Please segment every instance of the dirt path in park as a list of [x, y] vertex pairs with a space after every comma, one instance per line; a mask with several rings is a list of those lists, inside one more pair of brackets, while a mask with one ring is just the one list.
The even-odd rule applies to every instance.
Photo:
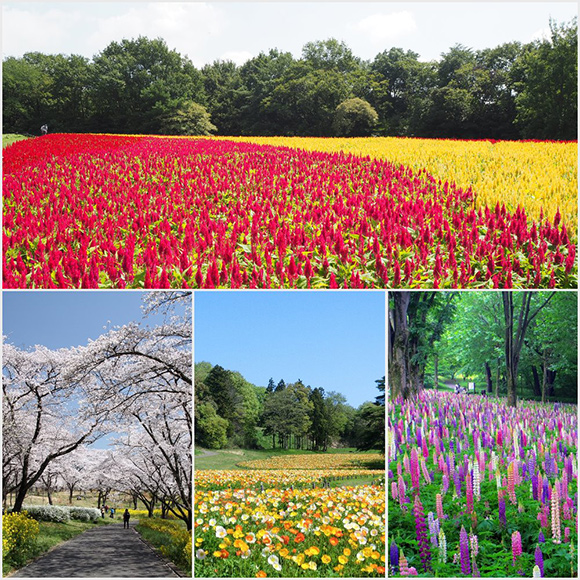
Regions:
[[203, 457], [214, 456], [218, 454], [216, 452], [212, 452], [204, 449], [201, 449], [202, 453], [201, 453], [196, 456], [201, 457]]
[[112, 524], [91, 529], [60, 545], [17, 572], [12, 577], [56, 578], [61, 577], [88, 577], [115, 578], [126, 577], [141, 578], [180, 577], [177, 573], [166, 563], [146, 544], [141, 540], [139, 534], [132, 528], [125, 530], [121, 524]]

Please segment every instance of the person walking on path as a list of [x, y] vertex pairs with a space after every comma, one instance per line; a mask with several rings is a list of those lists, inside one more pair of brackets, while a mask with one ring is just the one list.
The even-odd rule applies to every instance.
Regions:
[[48, 126], [47, 124], [43, 124], [41, 127], [41, 131], [42, 135], [46, 135], [48, 132]]
[[123, 515], [124, 528], [127, 528], [128, 530], [129, 526], [130, 514], [128, 509], [125, 509], [125, 511]]

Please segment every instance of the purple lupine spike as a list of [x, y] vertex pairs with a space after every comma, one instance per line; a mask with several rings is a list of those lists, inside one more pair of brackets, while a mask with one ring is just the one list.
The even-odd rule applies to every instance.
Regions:
[[532, 486], [532, 496], [534, 500], [538, 500], [538, 479], [536, 473], [534, 473], [531, 478]]
[[541, 543], [545, 543], [545, 537], [542, 530], [541, 532], [540, 530], [538, 537], [538, 542]]
[[431, 569], [431, 555], [427, 533], [423, 507], [418, 494], [415, 497], [415, 502], [413, 510], [415, 518], [416, 536], [419, 548], [420, 556], [424, 571], [426, 572]]
[[392, 568], [393, 573], [397, 573], [399, 564], [399, 551], [397, 546], [394, 540], [391, 543], [389, 552], [390, 556], [390, 564]]
[[539, 567], [540, 571], [541, 577], [544, 577], [544, 567], [543, 554], [541, 549], [539, 545], [538, 545], [535, 550], [535, 564]]
[[439, 531], [438, 520], [435, 519], [433, 512], [428, 512], [428, 523], [430, 539], [432, 545], [436, 547], [438, 546], [437, 539], [437, 535]]
[[501, 525], [505, 527], [507, 525], [506, 514], [506, 507], [505, 498], [501, 497], [498, 502], [498, 509], [499, 521]]
[[458, 497], [461, 497], [461, 482], [459, 473], [456, 471], [453, 476], [456, 493]]
[[444, 474], [442, 480], [442, 491], [441, 495], [445, 495], [448, 490], [449, 486], [449, 480], [448, 476]]
[[542, 504], [546, 504], [550, 498], [549, 493], [549, 482], [547, 478], [543, 480], [542, 499]]
[[410, 467], [412, 486], [415, 491], [419, 488], [419, 463], [418, 456], [416, 448], [413, 448], [411, 452]]
[[462, 573], [468, 576], [471, 574], [468, 535], [463, 525], [460, 532], [460, 553], [461, 569]]
[[529, 473], [533, 475], [535, 473], [536, 467], [536, 457], [535, 452], [532, 452], [529, 457], [528, 462], [528, 467]]

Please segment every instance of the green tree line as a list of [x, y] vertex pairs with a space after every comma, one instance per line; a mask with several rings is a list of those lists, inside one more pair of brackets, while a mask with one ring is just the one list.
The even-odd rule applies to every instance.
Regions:
[[518, 398], [573, 402], [577, 401], [577, 360], [578, 356], [577, 329], [578, 301], [577, 292], [523, 292], [390, 292], [389, 319], [389, 377], [390, 397], [409, 399], [424, 388], [442, 388], [444, 382], [466, 386], [466, 382], [475, 382], [476, 391], [506, 397], [509, 405], [516, 406]]
[[217, 449], [234, 446], [253, 449], [265, 448], [302, 449], [325, 452], [331, 446], [357, 447], [362, 450], [375, 449], [384, 451], [385, 423], [384, 377], [376, 382], [380, 393], [374, 402], [366, 402], [356, 409], [349, 405], [343, 395], [304, 385], [301, 380], [291, 383], [270, 379], [267, 387], [258, 387], [245, 380], [241, 374], [207, 362], [195, 364], [195, 443], [203, 447]]
[[188, 59], [168, 47], [163, 39], [140, 38], [111, 43], [91, 60], [77, 55], [45, 55], [34, 51], [20, 58], [10, 57], [3, 59], [3, 132], [38, 134], [40, 125], [47, 123], [52, 132], [110, 132], [114, 133], [324, 136], [351, 136], [384, 135], [446, 138], [545, 139], [577, 139], [577, 20], [567, 23], [550, 23], [550, 38], [527, 43], [512, 42], [479, 51], [455, 44], [436, 61], [422, 62], [416, 52], [393, 47], [384, 50], [368, 61], [356, 57], [345, 43], [334, 39], [306, 43], [299, 58], [276, 49], [263, 52], [239, 66], [230, 61], [218, 60], [199, 69]]

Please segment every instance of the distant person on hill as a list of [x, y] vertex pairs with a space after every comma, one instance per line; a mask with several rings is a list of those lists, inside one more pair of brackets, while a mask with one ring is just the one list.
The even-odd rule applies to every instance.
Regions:
[[46, 135], [48, 132], [48, 126], [47, 124], [43, 124], [41, 127], [41, 131], [42, 135]]
[[123, 515], [124, 528], [127, 528], [128, 530], [129, 526], [130, 514], [128, 509], [125, 509], [125, 511]]
[[115, 510], [112, 506], [110, 509], [110, 518], [114, 518]]
[[101, 515], [103, 519], [105, 516], [105, 511], [106, 511], [104, 507], [102, 505], [101, 510]]

